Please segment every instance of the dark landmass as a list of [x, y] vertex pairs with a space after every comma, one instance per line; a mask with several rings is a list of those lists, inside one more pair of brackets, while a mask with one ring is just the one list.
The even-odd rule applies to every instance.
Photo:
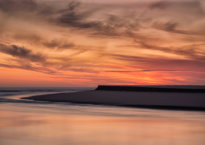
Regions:
[[139, 107], [146, 108], [166, 109], [189, 110], [205, 110], [205, 91], [203, 86], [198, 87], [182, 86], [143, 86], [99, 86], [94, 90], [77, 92], [69, 93], [63, 93], [35, 96], [24, 98], [22, 99], [30, 99], [40, 101], [63, 102], [87, 104], [112, 105], [119, 106]]
[[114, 91], [127, 91], [144, 92], [170, 92], [187, 93], [185, 92], [190, 93], [205, 93], [205, 87], [203, 86], [118, 86], [114, 85], [116, 86], [108, 85], [100, 85], [95, 89], [97, 90]]

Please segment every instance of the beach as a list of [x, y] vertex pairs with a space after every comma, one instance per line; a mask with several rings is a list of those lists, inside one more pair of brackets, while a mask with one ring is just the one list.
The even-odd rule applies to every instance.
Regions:
[[45, 95], [35, 96], [24, 98], [25, 99], [30, 99], [40, 101], [63, 102], [77, 103], [86, 104], [96, 104], [105, 105], [124, 106], [141, 107], [146, 108], [150, 108], [173, 109], [182, 109], [205, 110], [205, 93], [203, 87], [198, 88], [180, 87], [176, 88], [164, 87], [163, 88], [155, 87], [149, 88], [151, 87], [133, 87], [138, 91], [129, 91], [130, 87], [120, 88], [117, 92], [116, 86], [119, 89], [116, 85], [114, 89], [109, 87], [99, 88], [99, 87], [94, 90], [84, 91], [69, 93], [61, 93]]

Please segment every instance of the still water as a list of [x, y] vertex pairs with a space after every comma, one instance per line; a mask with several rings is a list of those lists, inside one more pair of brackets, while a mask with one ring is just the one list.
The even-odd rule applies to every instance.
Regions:
[[98, 106], [92, 105], [80, 105], [64, 103], [56, 103], [40, 102], [20, 100], [21, 97], [23, 97], [36, 94], [49, 93], [41, 91], [42, 92], [36, 92], [18, 93], [10, 95], [1, 95], [0, 100], [0, 145], [138, 145], [205, 145], [205, 112], [195, 111], [175, 111], [165, 110], [143, 109], [119, 107]]

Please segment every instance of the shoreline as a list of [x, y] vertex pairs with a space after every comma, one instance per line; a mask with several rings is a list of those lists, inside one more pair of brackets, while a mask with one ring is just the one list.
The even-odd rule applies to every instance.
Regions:
[[151, 109], [162, 110], [166, 110], [183, 111], [201, 111], [205, 112], [205, 108], [203, 107], [186, 107], [172, 106], [168, 106], [152, 105], [123, 105], [111, 104], [97, 103], [83, 102], [79, 102], [65, 101], [61, 101], [55, 100], [57, 101], [50, 100], [46, 100], [32, 99], [29, 97], [25, 97], [20, 99], [27, 99], [36, 101], [40, 101], [54, 103], [70, 103], [74, 105], [96, 105], [101, 106], [118, 107], [134, 108], [143, 109]]
[[203, 92], [177, 92], [151, 91], [125, 91], [101, 90], [97, 89], [95, 90], [83, 91], [79, 92], [65, 93], [50, 94], [34, 96], [22, 98], [23, 99], [27, 99], [39, 101], [58, 102], [66, 102], [78, 104], [88, 104], [98, 105], [121, 106], [125, 107], [146, 108], [155, 109], [178, 110], [192, 110], [205, 111], [205, 93]]

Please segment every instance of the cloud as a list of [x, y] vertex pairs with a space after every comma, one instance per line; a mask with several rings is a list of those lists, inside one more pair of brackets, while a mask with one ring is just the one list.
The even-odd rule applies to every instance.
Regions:
[[60, 16], [56, 18], [58, 19], [57, 20], [60, 24], [64, 24], [65, 26], [69, 26], [79, 28], [85, 29], [93, 27], [100, 27], [100, 23], [96, 22], [86, 22], [85, 19], [91, 15], [90, 11], [86, 12], [87, 11], [81, 12], [79, 10], [80, 3], [78, 2], [73, 1], [68, 4], [67, 8], [60, 11], [59, 12]]
[[[197, 30], [189, 30], [185, 27], [183, 25], [179, 26], [181, 25], [177, 22], [171, 21], [163, 22], [157, 21], [153, 23], [153, 28], [155, 28], [159, 30], [162, 30], [167, 32], [180, 34], [189, 35], [204, 35], [204, 33], [199, 30], [201, 29]], [[185, 30], [181, 29], [183, 28], [187, 30]]]
[[177, 47], [178, 46], [173, 47], [169, 46], [169, 48], [167, 45], [167, 47], [154, 44], [153, 44], [146, 40], [142, 40], [138, 42], [141, 47], [147, 49], [153, 50], [157, 50], [168, 53], [173, 54], [184, 56], [184, 57], [192, 59], [196, 59], [198, 58], [198, 54], [197, 52], [199, 48], [197, 48], [201, 45], [197, 46], [199, 45], [189, 45]]
[[1, 10], [5, 12], [9, 12], [14, 13], [20, 11], [32, 11], [36, 9], [37, 8], [37, 4], [32, 0], [0, 0], [0, 10]]
[[183, 31], [179, 30], [177, 30], [177, 28], [179, 24], [175, 22], [168, 22], [164, 23], [159, 24], [161, 23], [155, 23], [154, 25], [156, 28], [170, 32], [183, 33], [185, 33]]
[[[166, 31], [171, 33], [175, 33], [189, 35], [203, 35], [199, 30], [195, 30], [194, 26], [188, 26], [187, 23], [191, 21], [197, 21], [201, 20], [204, 16], [204, 12], [202, 8], [201, 3], [196, 1], [184, 1], [180, 2], [174, 1], [162, 1], [160, 2], [154, 2], [149, 4], [149, 9], [145, 10], [147, 8], [144, 7], [140, 9], [139, 6], [144, 6], [140, 3], [135, 5], [135, 7], [131, 7], [132, 4], [129, 3], [130, 7], [125, 7], [131, 11], [123, 11], [122, 5], [117, 5], [111, 8], [108, 4], [106, 8], [102, 3], [102, 9], [93, 9], [92, 7], [88, 7], [84, 8], [84, 6], [79, 3], [71, 2], [66, 9], [60, 12], [58, 17], [54, 18], [58, 25], [73, 28], [80, 30], [88, 30], [94, 35], [119, 36], [129, 37], [129, 33], [138, 33], [139, 31], [150, 27], [150, 24], [152, 24], [152, 27], [156, 29]], [[118, 13], [113, 14], [108, 12], [108, 10], [124, 12], [124, 13]], [[99, 18], [95, 18], [96, 14], [98, 14], [101, 16]], [[155, 12], [156, 9], [160, 10], [162, 12]], [[135, 10], [136, 6], [140, 10], [138, 11]], [[102, 16], [102, 11], [104, 12]]]
[[[65, 27], [74, 28], [79, 30], [83, 30], [91, 32], [91, 34], [95, 35], [118, 36], [128, 36], [127, 33], [131, 33], [136, 30], [140, 28], [146, 28], [146, 25], [149, 25], [150, 21], [154, 21], [154, 28], [176, 33], [185, 34], [191, 34], [196, 32], [184, 30], [179, 28], [179, 26], [193, 18], [198, 19], [205, 15], [202, 7], [202, 3], [195, 1], [171, 1], [149, 2], [148, 5], [149, 10], [144, 11], [145, 7], [144, 8], [143, 2], [137, 3], [129, 3], [124, 6], [116, 4], [110, 4], [82, 3], [78, 1], [63, 1], [64, 5], [68, 5], [63, 7], [62, 6], [49, 4], [45, 1], [42, 2], [33, 0], [0, 0], [0, 9], [7, 12], [13, 12], [20, 11], [24, 12], [31, 11], [35, 11], [33, 18], [34, 17], [38, 16], [39, 18], [52, 24], [56, 24], [61, 27]], [[157, 17], [164, 17], [168, 19], [166, 22], [161, 22]], [[181, 22], [172, 19], [177, 17], [185, 21]], [[155, 12], [156, 9], [161, 10], [161, 14]], [[185, 18], [186, 13], [187, 14], [192, 15]], [[118, 11], [118, 13], [112, 13], [112, 11]], [[136, 8], [140, 10], [136, 11]], [[97, 18], [96, 15], [100, 15]]]
[[[122, 6], [117, 5], [114, 7], [109, 8], [109, 5], [102, 4], [96, 8], [90, 4], [88, 5], [84, 5], [80, 3], [72, 2], [70, 2], [67, 8], [62, 10], [58, 12], [58, 16], [54, 18], [54, 21], [59, 25], [67, 27], [74, 28], [78, 30], [88, 30], [93, 35], [97, 35], [116, 36], [120, 36], [125, 34], [129, 31], [133, 31], [133, 30], [138, 28], [139, 26], [138, 21], [134, 19], [136, 18], [130, 19], [126, 16], [131, 14], [128, 14], [124, 13], [124, 15], [118, 14], [113, 14], [109, 12], [105, 13], [107, 8], [108, 10], [112, 9], [117, 10], [122, 9]], [[100, 15], [100, 17], [96, 17], [96, 15]], [[132, 15], [133, 17], [135, 14]]]
[[[108, 70], [103, 72], [111, 72], [124, 73], [128, 73], [137, 72], [135, 73], [140, 72], [183, 72], [181, 73], [186, 72], [195, 72], [193, 71], [188, 71], [184, 70], [186, 71], [182, 70], [183, 71], [179, 70], [174, 70], [166, 69], [162, 70], [164, 69], [160, 69], [154, 70], [156, 69], [152, 69], [148, 70], [129, 70], [131, 71], [127, 70], [128, 71], [120, 70]], [[199, 73], [205, 73], [205, 71], [200, 72], [199, 70]]]
[[151, 8], [149, 9], [165, 9], [169, 6], [168, 3], [169, 2], [159, 1], [161, 2], [157, 2], [151, 3], [149, 7]]
[[77, 46], [73, 43], [71, 42], [67, 42], [69, 41], [65, 39], [66, 40], [62, 39], [58, 38], [59, 39], [53, 38], [55, 39], [48, 40], [48, 38], [43, 37], [39, 35], [31, 33], [25, 33], [27, 34], [22, 33], [20, 34], [18, 33], [13, 35], [14, 38], [19, 41], [28, 42], [34, 45], [36, 45], [36, 44], [44, 46], [48, 48], [62, 49], [74, 48]]
[[156, 9], [165, 11], [167, 10], [171, 10], [175, 9], [177, 11], [185, 12], [189, 12], [189, 11], [202, 15], [200, 14], [204, 14], [202, 7], [202, 3], [198, 2], [200, 1], [190, 0], [187, 0], [183, 1], [160, 1], [151, 3], [149, 6], [150, 9]]
[[88, 20], [92, 15], [93, 13], [89, 11], [80, 12], [76, 9], [80, 6], [78, 5], [71, 6], [69, 5], [67, 9], [62, 15], [57, 18], [57, 22], [62, 25], [79, 29], [80, 30], [92, 30], [97, 31], [93, 33], [103, 34], [114, 35], [114, 27], [112, 30], [111, 26], [110, 26], [104, 22], [99, 20]]
[[114, 16], [107, 16], [108, 18], [97, 19], [93, 19], [93, 15], [101, 9], [103, 9], [99, 7], [97, 8], [91, 6], [89, 6], [93, 4], [83, 5], [77, 1], [64, 1], [65, 5], [69, 5], [66, 7], [58, 6], [50, 4], [49, 6], [48, 2], [43, 2], [43, 3], [39, 1], [37, 2], [33, 0], [0, 0], [0, 11], [10, 14], [15, 17], [20, 11], [20, 15], [17, 16], [21, 18], [21, 14], [24, 18], [25, 20], [25, 14], [29, 13], [29, 17], [37, 18], [37, 21], [46, 21], [50, 23], [51, 24], [56, 24], [61, 27], [64, 27], [75, 28], [79, 30], [88, 30], [94, 34], [99, 35], [118, 35], [116, 27], [120, 26], [116, 24], [121, 24], [122, 19], [119, 21], [113, 19]]
[[184, 71], [201, 71], [205, 72], [205, 68], [203, 67], [205, 64], [205, 59], [203, 58], [199, 59], [199, 58], [195, 60], [193, 59], [188, 60], [178, 59], [159, 58], [142, 57], [127, 55], [111, 54], [110, 56], [121, 61], [123, 61], [127, 62], [130, 66], [134, 67], [139, 67], [142, 69], [146, 70], [150, 70], [150, 68], [155, 68], [152, 70], [163, 70], [168, 69], [166, 70]]
[[58, 40], [50, 40], [52, 41], [48, 41], [42, 42], [43, 45], [49, 48], [53, 48], [62, 49], [74, 48], [75, 47], [74, 43], [63, 42]]
[[51, 69], [41, 66], [34, 66], [30, 63], [26, 62], [27, 63], [23, 62], [25, 63], [21, 62], [18, 62], [20, 63], [16, 65], [12, 64], [1, 64], [0, 62], [0, 67], [8, 68], [17, 69], [22, 69], [32, 71], [39, 72], [47, 74], [49, 74], [53, 75], [57, 73], [57, 72]]
[[[94, 76], [96, 74], [112, 74], [110, 78], [114, 76], [115, 72], [124, 73], [126, 78], [126, 73], [135, 74], [131, 72], [138, 72], [142, 74], [154, 73], [159, 74], [157, 71], [174, 73], [177, 72], [203, 72], [205, 63], [203, 46], [198, 45], [204, 43], [204, 31], [202, 31], [204, 22], [204, 7], [202, 7], [202, 1], [188, 0], [175, 1], [169, 0], [163, 1], [153, 0], [141, 1], [130, 3], [125, 2], [122, 4], [116, 3], [97, 2], [95, 3], [79, 2], [67, 0], [60, 1], [34, 0], [0, 0], [0, 19], [2, 17], [0, 39], [0, 53], [8, 54], [3, 58], [10, 60], [2, 60], [0, 66], [3, 67], [18, 68], [46, 73], [55, 75], [62, 72], [68, 73], [72, 71], [82, 77], [81, 73], [86, 73], [93, 74], [93, 80], [100, 79]], [[13, 56], [12, 59], [6, 57], [7, 55]], [[17, 45], [4, 45], [6, 44], [19, 44]], [[136, 67], [138, 71], [133, 71]], [[74, 76], [69, 74], [71, 78]], [[109, 66], [104, 65], [109, 64]]]
[[34, 53], [30, 50], [23, 47], [20, 47], [16, 45], [11, 45], [7, 46], [9, 45], [0, 44], [0, 52], [11, 55], [11, 56], [23, 59], [25, 59], [35, 62], [45, 62], [46, 60], [46, 59], [43, 55], [35, 53]]
[[204, 35], [203, 31], [202, 33], [203, 28], [198, 28], [203, 21], [205, 14], [205, 12], [203, 8], [203, 4], [199, 1], [191, 0], [185, 0], [183, 1], [166, 1], [154, 2], [149, 5], [150, 12], [149, 15], [154, 17], [153, 18], [153, 28], [160, 30], [166, 31], [171, 33], [175, 33], [189, 35]]

